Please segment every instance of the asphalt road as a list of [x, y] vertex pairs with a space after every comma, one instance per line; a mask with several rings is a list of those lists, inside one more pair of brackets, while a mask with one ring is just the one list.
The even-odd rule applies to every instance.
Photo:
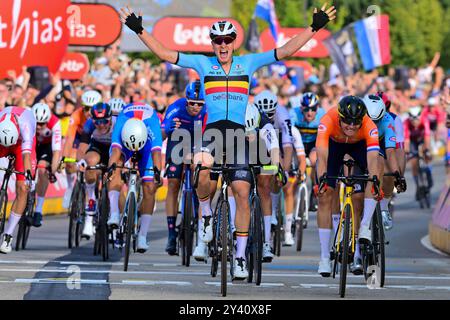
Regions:
[[[229, 283], [228, 296], [224, 299], [220, 294], [220, 276], [213, 278], [209, 275], [210, 265], [193, 261], [189, 268], [181, 266], [181, 258], [176, 256], [169, 257], [164, 251], [167, 233], [163, 204], [159, 204], [149, 235], [150, 249], [146, 254], [131, 254], [129, 272], [123, 272], [123, 260], [118, 250], [112, 253], [110, 261], [105, 263], [92, 254], [93, 241], [83, 241], [81, 247], [67, 250], [67, 239], [68, 217], [45, 217], [43, 227], [32, 230], [28, 250], [0, 256], [0, 292], [3, 299], [87, 300], [106, 299], [162, 299], [179, 300], [244, 299], [264, 300], [285, 299], [339, 299], [338, 292], [339, 279], [323, 278], [318, 275], [319, 245], [315, 214], [311, 214], [309, 226], [305, 231], [304, 250], [298, 254], [293, 247], [282, 247], [282, 255], [269, 264], [263, 265], [263, 282], [260, 287], [244, 282]], [[450, 299], [450, 257], [432, 251], [426, 248], [428, 228], [432, 210], [421, 210], [413, 197], [413, 184], [408, 173], [409, 191], [397, 198], [394, 228], [386, 234], [390, 243], [387, 247], [387, 274], [385, 287], [381, 289], [369, 289], [362, 276], [348, 276], [346, 299]], [[445, 173], [443, 166], [436, 165], [434, 169], [435, 183], [431, 203], [435, 203], [444, 185]]]

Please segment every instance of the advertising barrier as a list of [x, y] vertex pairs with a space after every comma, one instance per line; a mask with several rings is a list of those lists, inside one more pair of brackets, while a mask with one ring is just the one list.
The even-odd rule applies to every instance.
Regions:
[[0, 78], [7, 77], [7, 70], [14, 70], [19, 76], [23, 66], [47, 66], [50, 72], [54, 73], [58, 71], [62, 60], [66, 52], [69, 42], [69, 31], [67, 27], [67, 8], [70, 4], [70, 0], [64, 0], [52, 1], [50, 6], [48, 1], [40, 0], [0, 0], [0, 59], [6, 63], [0, 63]]

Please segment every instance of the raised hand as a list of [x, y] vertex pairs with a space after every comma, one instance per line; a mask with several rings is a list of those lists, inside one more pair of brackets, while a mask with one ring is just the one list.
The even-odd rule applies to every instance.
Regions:
[[327, 3], [325, 3], [322, 7], [320, 11], [317, 10], [317, 8], [314, 9], [313, 22], [311, 26], [313, 31], [316, 32], [323, 28], [328, 22], [334, 20], [336, 17], [336, 10], [334, 6], [331, 6], [331, 7], [327, 9]]
[[128, 6], [125, 8], [121, 8], [119, 13], [120, 15], [121, 21], [137, 34], [142, 34], [142, 33], [144, 29], [142, 25], [142, 11], [140, 11], [138, 16], [136, 16], [132, 9]]

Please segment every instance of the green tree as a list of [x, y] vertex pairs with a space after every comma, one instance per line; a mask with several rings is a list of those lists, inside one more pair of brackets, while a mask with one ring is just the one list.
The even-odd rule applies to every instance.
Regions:
[[[424, 42], [424, 48], [427, 61], [431, 60], [436, 52], [442, 50], [443, 39], [445, 35], [444, 23], [444, 15], [442, 7], [438, 0], [417, 0], [416, 11], [418, 26], [423, 36]], [[448, 30], [448, 23], [447, 28]]]
[[418, 24], [416, 4], [416, 0], [404, 0], [400, 1], [386, 1], [383, 6], [383, 11], [387, 13], [390, 17], [390, 36], [392, 60], [392, 65], [403, 65], [417, 67], [426, 63], [426, 55], [424, 43], [424, 38], [421, 29], [422, 27]]

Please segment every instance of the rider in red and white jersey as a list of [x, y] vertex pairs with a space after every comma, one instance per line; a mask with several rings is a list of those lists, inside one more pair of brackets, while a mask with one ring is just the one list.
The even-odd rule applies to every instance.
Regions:
[[11, 252], [14, 231], [20, 220], [26, 206], [27, 197], [32, 178], [32, 172], [34, 172], [36, 154], [35, 151], [35, 140], [36, 122], [33, 113], [28, 109], [17, 107], [6, 107], [0, 114], [0, 157], [6, 157], [10, 155], [15, 157], [14, 167], [16, 171], [23, 172], [26, 174], [16, 176], [16, 198], [12, 205], [8, 224], [3, 235], [0, 248], [0, 252], [6, 254]]
[[45, 195], [49, 184], [56, 182], [56, 177], [54, 174], [58, 168], [61, 154], [62, 143], [61, 126], [60, 121], [51, 111], [50, 107], [44, 103], [37, 103], [32, 109], [36, 119], [36, 136], [37, 144], [36, 148], [37, 152], [38, 170], [37, 168], [38, 175], [37, 192], [37, 199], [36, 206], [33, 218], [33, 226], [38, 227], [42, 226], [42, 211], [45, 199]]

